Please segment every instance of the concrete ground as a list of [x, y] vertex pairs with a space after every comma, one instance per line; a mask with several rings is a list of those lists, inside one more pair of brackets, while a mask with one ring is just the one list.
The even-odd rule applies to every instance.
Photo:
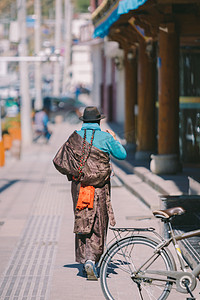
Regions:
[[[49, 144], [40, 143], [34, 144], [24, 152], [20, 160], [15, 160], [7, 154], [6, 165], [0, 169], [0, 259], [0, 300], [40, 300], [48, 299], [52, 300], [95, 299], [104, 299], [99, 282], [91, 282], [86, 280], [81, 271], [81, 265], [75, 262], [74, 255], [74, 245], [73, 222], [72, 203], [70, 191], [70, 184], [65, 177], [57, 172], [52, 163], [53, 158], [59, 148], [74, 130], [80, 128], [81, 124], [61, 123], [52, 125], [53, 134]], [[132, 174], [127, 175], [123, 168], [113, 162], [113, 167], [115, 175], [112, 179], [112, 201], [118, 227], [155, 227], [159, 233], [163, 233], [159, 221], [152, 216], [151, 209], [158, 206], [158, 193], [152, 194], [139, 178]], [[175, 300], [187, 299], [185, 295], [179, 294], [174, 290], [168, 299]], [[133, 193], [133, 186], [142, 190], [142, 196]], [[126, 284], [124, 281], [124, 296], [122, 300], [126, 299]], [[148, 172], [142, 167], [138, 167], [138, 172]], [[195, 296], [200, 300], [198, 287]], [[108, 242], [112, 237], [112, 233], [108, 232]], [[174, 187], [171, 181], [168, 186]], [[106, 122], [101, 127], [107, 127]]]

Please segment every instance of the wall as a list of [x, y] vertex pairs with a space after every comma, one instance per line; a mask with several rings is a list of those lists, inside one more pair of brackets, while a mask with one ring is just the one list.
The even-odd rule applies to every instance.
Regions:
[[103, 41], [99, 39], [98, 43], [91, 46], [92, 52], [92, 56], [93, 72], [93, 76], [92, 95], [92, 100], [95, 106], [99, 107], [101, 106], [101, 92], [100, 88], [102, 83], [102, 59], [101, 55], [102, 51]]
[[91, 86], [92, 84], [92, 70], [91, 53], [90, 46], [84, 45], [76, 45], [72, 47], [72, 64], [71, 68], [72, 76], [72, 83], [75, 84], [82, 83], [82, 84]]
[[93, 69], [91, 57], [91, 47], [90, 42], [92, 38], [92, 30], [93, 26], [90, 19], [92, 15], [88, 14], [81, 14], [76, 17], [72, 22], [72, 36], [73, 40], [72, 51], [72, 63], [70, 67], [71, 79], [70, 81], [72, 90], [76, 88], [77, 85], [81, 84], [91, 89], [93, 80]]
[[125, 83], [125, 76], [124, 67], [123, 69], [117, 72], [116, 73], [116, 85], [117, 89], [116, 93], [117, 95], [117, 99], [116, 120], [118, 123], [123, 124], [125, 120]]

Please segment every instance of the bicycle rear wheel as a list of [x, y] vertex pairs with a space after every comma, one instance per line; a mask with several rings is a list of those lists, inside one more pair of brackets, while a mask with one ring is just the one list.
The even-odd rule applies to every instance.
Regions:
[[[158, 244], [157, 242], [144, 236], [138, 236], [136, 237], [129, 237], [115, 243], [108, 251], [103, 260], [100, 271], [100, 279], [101, 285], [105, 298], [111, 300], [115, 300], [119, 299], [126, 300], [134, 299], [135, 300], [139, 299], [148, 300], [163, 300], [167, 298], [170, 292], [172, 285], [172, 283], [168, 281], [167, 277], [162, 277], [164, 281], [159, 280], [162, 276], [147, 274], [146, 271], [157, 270], [174, 270], [175, 268], [173, 261], [167, 251], [163, 250], [159, 251], [151, 260], [145, 263], [153, 254]], [[140, 270], [137, 275], [137, 279], [134, 275], [139, 268]], [[150, 279], [151, 276], [155, 279]]]

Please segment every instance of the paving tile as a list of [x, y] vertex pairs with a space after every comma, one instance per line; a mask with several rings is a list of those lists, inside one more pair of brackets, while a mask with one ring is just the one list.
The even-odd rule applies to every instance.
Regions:
[[[53, 125], [53, 134], [49, 145], [33, 145], [24, 152], [20, 161], [11, 160], [5, 167], [0, 169], [0, 176], [2, 180], [0, 186], [1, 193], [0, 200], [0, 299], [7, 300], [58, 300], [95, 299], [100, 300], [104, 299], [99, 282], [89, 282], [81, 274], [81, 265], [76, 263], [74, 256], [73, 211], [70, 190], [70, 184], [65, 177], [57, 172], [52, 163], [52, 159], [59, 148], [76, 127], [72, 124], [62, 123]], [[162, 228], [158, 220], [153, 217], [150, 209], [128, 190], [124, 186], [118, 179], [112, 181], [112, 189], [111, 196], [118, 227], [146, 227], [153, 226], [162, 234]], [[182, 296], [174, 290], [169, 299], [183, 300]], [[113, 234], [109, 230], [107, 241], [112, 240]], [[139, 183], [138, 179], [130, 181], [132, 185]], [[82, 124], [77, 124], [76, 128], [80, 128]]]

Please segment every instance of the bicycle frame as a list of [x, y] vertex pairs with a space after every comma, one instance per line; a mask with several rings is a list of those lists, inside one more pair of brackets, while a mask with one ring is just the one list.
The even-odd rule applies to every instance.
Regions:
[[[106, 255], [115, 244], [124, 239], [131, 236], [133, 237], [142, 235], [143, 236], [152, 240], [157, 243], [159, 243], [158, 247], [161, 247], [157, 249], [159, 249], [165, 247], [166, 243], [166, 242], [155, 230], [155, 228], [150, 227], [148, 228], [109, 228], [113, 231], [114, 235], [114, 238], [110, 241], [106, 247], [106, 248], [99, 261], [98, 266], [99, 267], [101, 267], [101, 265]], [[165, 249], [173, 262], [174, 262], [174, 266], [175, 264], [174, 259], [169, 250], [167, 249]], [[144, 233], [153, 233], [157, 239], [154, 238], [149, 235], [144, 235]], [[170, 238], [168, 241], [167, 239], [168, 244], [170, 244], [172, 240]], [[124, 237], [120, 234], [123, 233], [126, 235]], [[155, 255], [158, 251], [160, 250], [156, 251], [155, 250]]]
[[[146, 290], [144, 294], [153, 288], [158, 295], [157, 291], [163, 288], [163, 291], [159, 298], [166, 299], [171, 290], [173, 284], [175, 285], [178, 292], [185, 294], [190, 294], [191, 298], [187, 299], [195, 299], [192, 293], [196, 287], [198, 275], [200, 274], [200, 263], [192, 270], [188, 269], [188, 264], [178, 245], [179, 241], [200, 235], [200, 229], [191, 231], [184, 233], [175, 232], [172, 227], [171, 222], [172, 218], [175, 217], [175, 209], [166, 218], [162, 212], [154, 215], [167, 225], [168, 227], [169, 238], [164, 238], [152, 228], [110, 228], [113, 232], [114, 236], [106, 246], [106, 250], [101, 257], [98, 266], [102, 268], [100, 272], [101, 283], [104, 294], [107, 298], [111, 299], [114, 292], [110, 293], [113, 286], [112, 285], [113, 281], [107, 282], [107, 274], [112, 273], [108, 268], [118, 268], [120, 272], [113, 273], [122, 276], [124, 270], [136, 285], [141, 296], [143, 300], [142, 290]], [[176, 255], [170, 251], [169, 246], [172, 242]], [[149, 247], [150, 251], [146, 251], [140, 253], [140, 245], [145, 250]], [[175, 261], [175, 256], [177, 256], [177, 264]]]
[[[158, 246], [156, 250], [156, 253], [160, 250], [166, 247], [168, 247], [171, 242], [172, 242], [175, 248], [179, 262], [180, 262], [181, 270], [185, 272], [186, 272], [184, 265], [184, 259], [182, 255], [181, 251], [178, 245], [177, 246], [177, 241], [183, 240], [188, 238], [200, 235], [200, 229], [176, 235], [174, 235], [174, 232], [172, 228], [171, 223], [168, 223], [169, 229], [169, 233], [171, 236], [169, 239], [165, 240], [162, 241]], [[190, 273], [196, 277], [200, 274], [200, 264], [198, 264], [194, 270]], [[167, 271], [168, 275], [168, 276], [172, 275], [176, 275], [170, 272], [168, 273]], [[178, 273], [183, 273], [181, 272], [175, 271]], [[175, 277], [179, 278], [179, 274], [178, 277], [176, 276]]]
[[[175, 235], [174, 237], [176, 241], [184, 240], [185, 239], [196, 236], [200, 235], [200, 229], [198, 230], [196, 230], [185, 233], [179, 235]], [[200, 264], [198, 264], [194, 270], [193, 269], [191, 273], [196, 277], [200, 274]]]
[[[101, 264], [105, 256], [109, 251], [115, 243], [119, 242], [120, 240], [125, 239], [121, 236], [120, 232], [126, 232], [130, 233], [131, 231], [131, 236], [135, 236], [140, 235], [140, 231], [141, 232], [149, 232], [155, 234], [156, 237], [159, 238], [160, 242], [155, 250], [154, 254], [150, 258], [146, 260], [142, 266], [137, 270], [133, 273], [135, 274], [139, 273], [140, 269], [151, 261], [156, 255], [159, 251], [165, 248], [166, 248], [165, 250], [171, 258], [171, 259], [174, 263], [175, 267], [176, 265], [173, 256], [171, 253], [167, 248], [172, 241], [174, 246], [180, 263], [181, 269], [181, 271], [156, 271], [146, 272], [149, 274], [155, 274], [163, 276], [171, 277], [172, 278], [168, 280], [175, 283], [175, 279], [179, 279], [183, 274], [187, 274], [192, 277], [197, 277], [200, 273], [200, 264], [191, 272], [186, 272], [184, 265], [184, 259], [181, 253], [181, 251], [178, 245], [177, 246], [177, 241], [183, 240], [188, 238], [191, 237], [200, 235], [200, 229], [181, 234], [175, 235], [171, 225], [171, 223], [168, 223], [169, 228], [170, 238], [166, 240], [164, 239], [157, 233], [156, 232], [154, 228], [110, 228], [114, 231], [117, 231], [117, 235], [116, 233], [114, 233], [115, 237], [114, 240], [117, 242], [111, 244], [106, 250], [102, 256], [99, 262], [99, 266], [101, 266]], [[148, 235], [148, 236], [142, 234], [142, 236], [144, 236], [153, 240], [155, 240], [153, 238]], [[139, 234], [135, 234], [135, 232], [139, 233]], [[153, 279], [155, 279], [152, 277], [148, 277]]]
[[[176, 283], [177, 287], [177, 291], [178, 291], [185, 294], [186, 290], [180, 286], [180, 282], [186, 278], [189, 279], [191, 284], [190, 289], [190, 293], [195, 289], [196, 285], [196, 278], [200, 273], [200, 264], [197, 265], [195, 269], [190, 272], [186, 271], [184, 264], [184, 259], [182, 255], [181, 251], [177, 243], [177, 241], [183, 240], [192, 237], [200, 235], [200, 229], [181, 234], [175, 235], [171, 225], [171, 223], [168, 223], [169, 228], [170, 238], [166, 240], [162, 239], [161, 243], [159, 244], [155, 250], [153, 255], [149, 258], [134, 272], [133, 277], [134, 278], [144, 278], [145, 280], [150, 279], [148, 280], [153, 280], [166, 281], [162, 278], [158, 279], [154, 278], [153, 275], [158, 275], [163, 276], [168, 278], [168, 282]], [[177, 271], [175, 267], [175, 271], [170, 271], [164, 270], [166, 271], [158, 270], [146, 270], [145, 273], [149, 275], [148, 276], [139, 274], [141, 269], [147, 265], [147, 266], [151, 265], [151, 261], [153, 261], [154, 257], [163, 249], [167, 250], [167, 248], [171, 242], [172, 242], [175, 248], [178, 259], [180, 263], [181, 271]], [[173, 258], [172, 254], [171, 257]]]
[[121, 233], [125, 233], [125, 237], [127, 237], [131, 232], [131, 235], [135, 234], [135, 232], [139, 233], [140, 232], [152, 232], [158, 237], [162, 240], [162, 237], [156, 233], [154, 228], [150, 227], [151, 228], [115, 228], [111, 227], [109, 228], [113, 231], [114, 237], [106, 246], [106, 248], [100, 259], [98, 263], [98, 267], [101, 267], [102, 262], [105, 256], [116, 242], [117, 242], [124, 238], [121, 234]]

